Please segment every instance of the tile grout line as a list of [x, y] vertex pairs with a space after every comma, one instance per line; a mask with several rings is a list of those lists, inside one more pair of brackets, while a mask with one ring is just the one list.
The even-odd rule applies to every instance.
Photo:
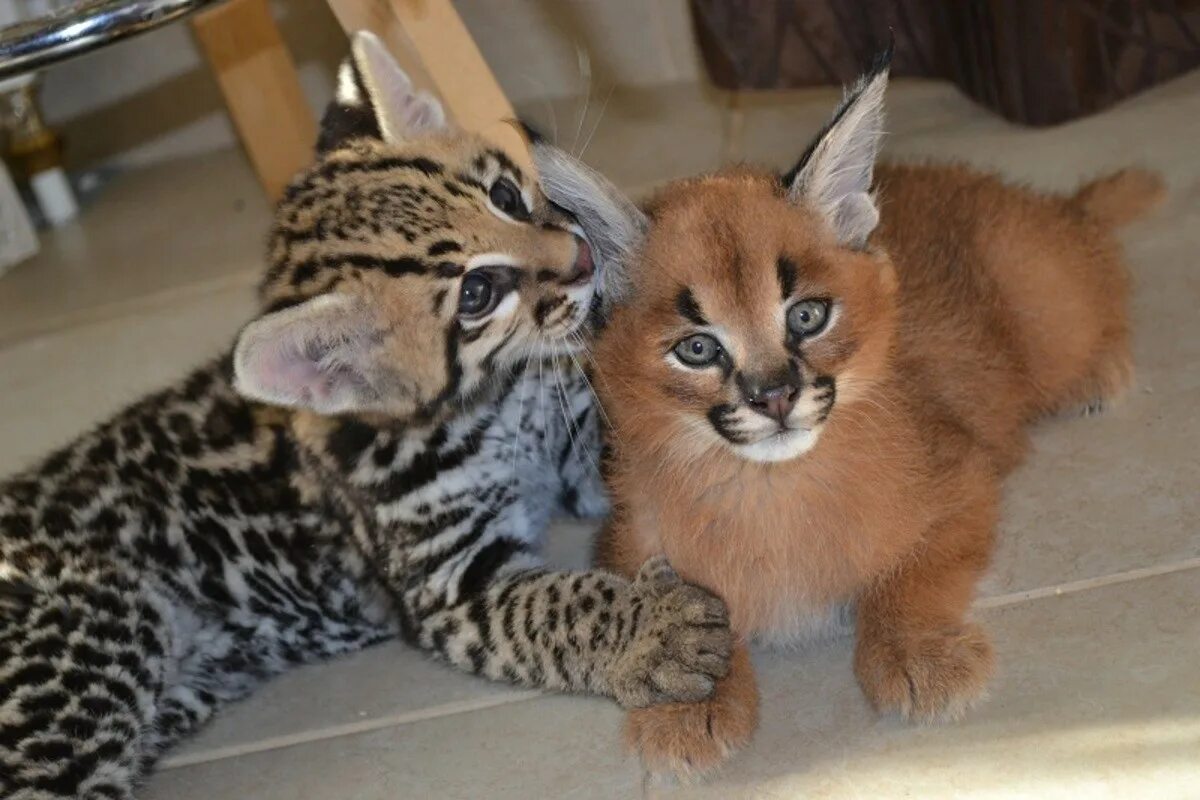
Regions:
[[1200, 568], [1200, 557], [1196, 557], [1158, 566], [1140, 568], [1044, 587], [1012, 593], [981, 598], [973, 604], [973, 608], [980, 610], [1002, 608], [1020, 604], [1024, 602], [1072, 594], [1093, 589], [1106, 587]]
[[[193, 754], [168, 757], [159, 762], [157, 771], [165, 771], [331, 739], [484, 710], [501, 706], [529, 701], [547, 695], [539, 691], [520, 691], [482, 699], [447, 703], [424, 709], [263, 739], [255, 742], [211, 749]], [[981, 598], [972, 605], [977, 611], [1010, 607], [1026, 602], [1072, 594], [1200, 568], [1200, 556], [1168, 564], [1131, 570], [1018, 592]]]
[[164, 771], [330, 739], [483, 710], [500, 706], [524, 702], [544, 696], [541, 691], [519, 691], [481, 699], [442, 704], [426, 709], [389, 715], [373, 719], [347, 723], [291, 734], [271, 737], [254, 742], [210, 749], [193, 754], [187, 754], [165, 758], [159, 764], [156, 771]]

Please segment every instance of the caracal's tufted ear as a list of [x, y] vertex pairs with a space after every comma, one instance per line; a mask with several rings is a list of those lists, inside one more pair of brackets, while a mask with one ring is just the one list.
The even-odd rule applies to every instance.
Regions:
[[442, 104], [428, 92], [416, 90], [408, 76], [399, 66], [378, 37], [367, 31], [360, 31], [353, 36], [350, 54], [339, 67], [336, 95], [322, 118], [318, 150], [323, 152], [340, 146], [355, 138], [372, 138], [395, 143], [447, 129], [448, 124]]
[[875, 64], [848, 92], [832, 119], [812, 143], [796, 165], [783, 179], [791, 201], [813, 207], [826, 219], [840, 244], [851, 249], [862, 249], [879, 221], [879, 212], [871, 192], [874, 167], [883, 133], [884, 101], [892, 52], [890, 47], [877, 57]]
[[362, 303], [347, 295], [329, 294], [316, 297], [296, 306], [268, 314], [249, 324], [239, 335], [234, 354], [234, 389], [250, 399], [286, 407], [308, 409], [323, 414], [333, 414], [383, 410], [389, 387], [395, 384], [394, 371], [388, 366], [380, 345], [381, 338]]
[[629, 290], [628, 261], [643, 240], [647, 229], [647, 220], [642, 211], [604, 176], [526, 128], [530, 138], [533, 158], [542, 190], [552, 202], [573, 215], [589, 240], [598, 265], [598, 287], [604, 310], [624, 300]]

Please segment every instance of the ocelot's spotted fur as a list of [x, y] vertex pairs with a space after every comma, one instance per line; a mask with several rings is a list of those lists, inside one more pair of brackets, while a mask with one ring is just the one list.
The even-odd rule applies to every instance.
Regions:
[[435, 100], [415, 92], [375, 40], [361, 35], [341, 72], [338, 98], [325, 116], [317, 164], [296, 180], [280, 206], [262, 295], [265, 314], [244, 330], [233, 353], [133, 407], [0, 487], [0, 798], [127, 798], [159, 753], [263, 678], [292, 665], [350, 651], [398, 633], [458, 668], [526, 685], [610, 695], [625, 705], [704, 698], [727, 668], [730, 643], [724, 605], [653, 563], [633, 582], [602, 572], [562, 573], [543, 567], [538, 542], [554, 510], [603, 514], [607, 502], [594, 470], [598, 428], [584, 376], [570, 358], [599, 301], [589, 248], [519, 168], [480, 139], [450, 131]]

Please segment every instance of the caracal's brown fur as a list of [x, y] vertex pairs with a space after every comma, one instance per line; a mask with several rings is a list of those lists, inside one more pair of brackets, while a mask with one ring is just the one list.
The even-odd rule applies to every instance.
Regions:
[[[709, 588], [727, 600], [735, 628], [744, 637], [791, 638], [837, 603], [857, 602], [856, 675], [874, 706], [924, 718], [957, 713], [981, 694], [992, 668], [992, 651], [983, 630], [966, 618], [974, 587], [992, 551], [1000, 479], [1018, 463], [1027, 447], [1027, 425], [1045, 414], [1089, 406], [1124, 389], [1131, 377], [1127, 278], [1113, 228], [1149, 209], [1163, 191], [1158, 177], [1132, 169], [1089, 184], [1070, 197], [1039, 194], [960, 166], [889, 166], [876, 172], [881, 220], [865, 252], [840, 248], [812, 212], [787, 200], [775, 175], [740, 169], [669, 185], [649, 204], [650, 230], [640, 252], [630, 302], [617, 311], [599, 345], [597, 386], [613, 426], [610, 466], [616, 513], [597, 550], [602, 564], [632, 576], [648, 557], [664, 553], [684, 578]], [[694, 291], [705, 311], [728, 327], [754, 327], [779, 304], [776, 261], [782, 252], [799, 264], [801, 281], [845, 304], [833, 338], [806, 355], [818, 371], [837, 376], [838, 399], [813, 450], [793, 460], [767, 464], [748, 461], [695, 435], [717, 387], [698, 378], [690, 383], [663, 362], [680, 322], [672, 302], [682, 286]], [[631, 712], [629, 734], [650, 765], [685, 772], [712, 767], [748, 738], [757, 723], [757, 693], [749, 659], [743, 651], [709, 703], [661, 706]]]

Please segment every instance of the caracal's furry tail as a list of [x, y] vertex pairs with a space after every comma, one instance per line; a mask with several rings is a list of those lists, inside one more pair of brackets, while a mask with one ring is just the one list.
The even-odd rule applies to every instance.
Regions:
[[1131, 222], [1155, 209], [1166, 198], [1166, 190], [1161, 174], [1140, 168], [1126, 168], [1096, 179], [1083, 185], [1071, 199], [1087, 214], [1106, 227], [1117, 227]]

